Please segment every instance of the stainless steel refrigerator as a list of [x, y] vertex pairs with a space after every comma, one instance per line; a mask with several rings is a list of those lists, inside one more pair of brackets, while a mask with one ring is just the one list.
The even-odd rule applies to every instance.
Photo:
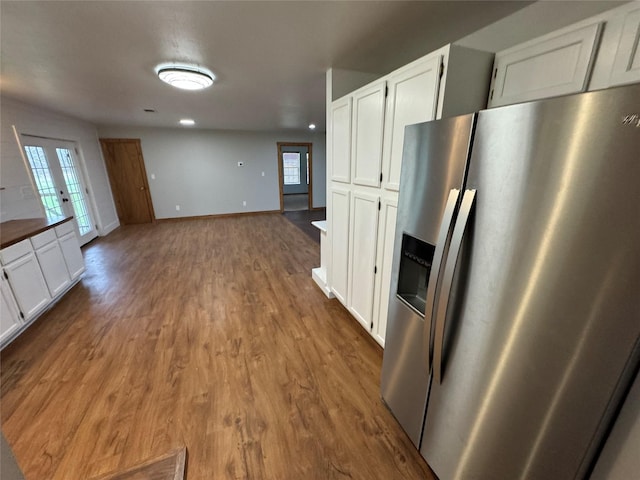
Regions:
[[640, 357], [640, 84], [487, 110], [475, 114], [410, 126], [406, 128], [381, 389], [383, 399], [440, 479], [570, 479], [587, 477], [638, 368]]

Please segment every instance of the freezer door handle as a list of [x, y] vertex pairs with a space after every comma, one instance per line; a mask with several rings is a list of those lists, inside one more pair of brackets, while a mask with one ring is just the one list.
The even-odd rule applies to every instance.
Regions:
[[459, 213], [455, 225], [445, 267], [444, 275], [442, 281], [441, 292], [437, 302], [433, 360], [433, 370], [434, 380], [437, 384], [441, 384], [442, 368], [442, 359], [444, 338], [446, 318], [454, 275], [456, 268], [463, 239], [476, 195], [476, 190], [466, 190], [462, 200]]
[[425, 304], [425, 316], [423, 336], [424, 340], [424, 350], [426, 368], [428, 372], [431, 367], [433, 355], [432, 342], [432, 324], [435, 317], [435, 310], [436, 302], [440, 288], [444, 264], [443, 259], [453, 226], [453, 219], [460, 194], [459, 189], [451, 189], [446, 203], [434, 253], [432, 266], [428, 281], [428, 286]]

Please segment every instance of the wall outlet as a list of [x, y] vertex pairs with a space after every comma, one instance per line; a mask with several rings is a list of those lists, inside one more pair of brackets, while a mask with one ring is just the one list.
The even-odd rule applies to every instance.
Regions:
[[248, 202], [244, 201], [242, 202], [243, 206], [246, 206], [248, 204], [246, 203]]
[[238, 162], [237, 163], [238, 167], [240, 167], [244, 166], [244, 162], [240, 161]]
[[180, 211], [181, 208], [180, 205], [176, 205], [176, 211]]

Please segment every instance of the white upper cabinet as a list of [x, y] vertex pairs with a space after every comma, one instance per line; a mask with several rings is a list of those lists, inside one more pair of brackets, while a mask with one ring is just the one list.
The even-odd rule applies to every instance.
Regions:
[[353, 137], [352, 141], [353, 183], [359, 185], [378, 187], [380, 183], [384, 124], [386, 82], [382, 81], [359, 90], [353, 94]]
[[383, 159], [383, 185], [386, 190], [399, 191], [399, 186], [405, 126], [435, 119], [436, 115], [442, 55], [434, 55], [433, 57], [421, 59], [395, 72], [388, 78], [388, 95], [386, 105]]
[[537, 99], [585, 91], [587, 87], [600, 33], [603, 25], [599, 22], [581, 28], [565, 30], [530, 41], [496, 54], [494, 66], [494, 73], [488, 107], [493, 107]]
[[611, 72], [610, 85], [620, 85], [640, 81], [640, 7], [626, 14], [625, 17], [622, 32], [616, 53], [613, 67]]
[[331, 137], [331, 180], [345, 183], [349, 183], [351, 179], [351, 129], [352, 107], [352, 101], [350, 97], [346, 97], [336, 101], [332, 104], [331, 113], [332, 122], [331, 125], [332, 132]]

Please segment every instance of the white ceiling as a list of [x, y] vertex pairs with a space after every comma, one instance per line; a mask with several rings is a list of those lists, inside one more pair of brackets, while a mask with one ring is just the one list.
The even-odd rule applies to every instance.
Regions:
[[[102, 125], [174, 127], [180, 118], [194, 118], [199, 128], [254, 130], [305, 129], [312, 122], [325, 129], [325, 71], [331, 67], [383, 74], [516, 11], [530, 3], [521, 1], [249, 1], [2, 1], [0, 5], [0, 90], [2, 94]], [[186, 62], [209, 67], [218, 77], [213, 87], [199, 92], [179, 91], [161, 82], [154, 74], [155, 65], [169, 61]], [[145, 108], [155, 109], [156, 113], [144, 113]]]

